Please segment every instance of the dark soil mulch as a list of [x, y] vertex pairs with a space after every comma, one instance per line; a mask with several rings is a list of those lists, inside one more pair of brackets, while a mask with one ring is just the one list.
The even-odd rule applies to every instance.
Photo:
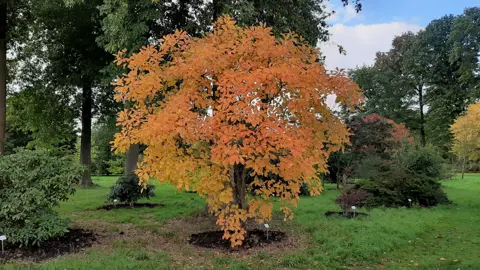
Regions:
[[61, 255], [77, 252], [84, 248], [89, 247], [96, 241], [96, 234], [92, 231], [77, 229], [71, 229], [69, 232], [62, 236], [45, 241], [40, 247], [17, 247], [19, 246], [5, 244], [5, 251], [3, 254], [0, 249], [0, 263], [4, 263], [8, 261], [15, 260], [30, 261], [37, 262], [48, 259], [57, 257]]
[[224, 232], [222, 231], [210, 231], [196, 234], [192, 234], [188, 242], [193, 245], [206, 248], [223, 249], [232, 250], [245, 249], [249, 249], [254, 247], [263, 246], [274, 243], [283, 241], [287, 238], [286, 233], [281, 231], [268, 231], [268, 240], [267, 237], [267, 231], [256, 229], [255, 230], [247, 231], [243, 244], [239, 247], [232, 249], [230, 241], [222, 239]]
[[160, 207], [164, 206], [164, 204], [154, 203], [136, 203], [132, 206], [129, 204], [120, 204], [112, 205], [114, 204], [105, 205], [98, 207], [97, 210], [106, 210], [108, 211], [116, 209], [121, 209], [128, 208], [126, 209], [139, 208], [151, 208]]
[[345, 212], [347, 213], [341, 212], [327, 211], [325, 214], [325, 216], [339, 216], [351, 219], [352, 218], [359, 218], [368, 216], [368, 214], [359, 212], [354, 213], [352, 212]]

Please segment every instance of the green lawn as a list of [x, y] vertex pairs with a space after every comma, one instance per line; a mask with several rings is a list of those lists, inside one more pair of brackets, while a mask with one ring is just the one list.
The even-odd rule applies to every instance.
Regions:
[[327, 190], [320, 196], [302, 198], [293, 221], [284, 222], [280, 217], [271, 222], [271, 226], [288, 232], [289, 238], [287, 243], [277, 246], [233, 253], [195, 248], [186, 242], [191, 233], [215, 228], [213, 219], [200, 215], [206, 204], [195, 194], [177, 192], [173, 187], [165, 185], [157, 186], [157, 197], [152, 201], [164, 203], [163, 207], [148, 209], [127, 209], [108, 211], [94, 209], [104, 203], [104, 197], [115, 178], [107, 177], [96, 177], [93, 181], [101, 187], [80, 190], [58, 209], [64, 216], [70, 218], [76, 226], [93, 229], [100, 234], [98, 243], [86, 250], [38, 264], [20, 263], [5, 266], [6, 269], [176, 269], [367, 269], [480, 269], [480, 175], [468, 174], [464, 180], [457, 178], [443, 182], [446, 192], [455, 204], [427, 209], [376, 209], [368, 212], [369, 216], [362, 219], [325, 218], [323, 212], [340, 209], [332, 202], [339, 193], [335, 190]]

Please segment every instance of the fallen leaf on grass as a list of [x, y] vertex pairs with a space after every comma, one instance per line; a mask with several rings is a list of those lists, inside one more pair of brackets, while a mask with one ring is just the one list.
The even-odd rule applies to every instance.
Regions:
[[446, 259], [442, 257], [441, 259], [440, 257], [440, 261], [446, 261]]

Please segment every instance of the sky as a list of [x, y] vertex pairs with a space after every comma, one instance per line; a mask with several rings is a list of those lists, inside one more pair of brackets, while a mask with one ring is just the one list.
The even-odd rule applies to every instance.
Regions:
[[[427, 26], [429, 22], [448, 14], [460, 15], [466, 7], [480, 6], [480, 0], [362, 0], [363, 6], [361, 12], [357, 13], [352, 6], [343, 7], [338, 0], [331, 0], [327, 4], [328, 8], [337, 11], [328, 21], [332, 26], [330, 30], [332, 37], [328, 43], [319, 44], [319, 48], [326, 57], [326, 67], [330, 69], [341, 68], [347, 69], [359, 66], [373, 64], [376, 51], [388, 51], [391, 46], [392, 38], [408, 31], [417, 32]], [[343, 46], [347, 53], [346, 55], [339, 55], [337, 44]]]

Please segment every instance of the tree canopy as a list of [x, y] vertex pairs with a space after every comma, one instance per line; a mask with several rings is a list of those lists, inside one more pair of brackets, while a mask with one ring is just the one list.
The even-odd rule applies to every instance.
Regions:
[[467, 106], [479, 97], [480, 77], [478, 72], [480, 65], [478, 58], [480, 49], [480, 32], [478, 28], [478, 20], [480, 12], [478, 8], [470, 8], [465, 10], [463, 14], [457, 16], [451, 15], [444, 16], [429, 23], [425, 29], [415, 33], [405, 33], [393, 39], [390, 51], [377, 53], [374, 65], [357, 68], [351, 72], [353, 78], [365, 92], [366, 100], [364, 107], [367, 113], [376, 113], [400, 123], [405, 123], [408, 128], [415, 130], [420, 141], [424, 146], [429, 143], [439, 147], [445, 155], [450, 150], [452, 138], [449, 128], [456, 117], [466, 110]]
[[[316, 181], [315, 164], [320, 172], [326, 171], [326, 162], [330, 153], [340, 149], [348, 140], [348, 130], [327, 105], [326, 101], [328, 94], [337, 94], [337, 101], [351, 108], [359, 102], [361, 95], [358, 87], [341, 73], [328, 73], [320, 62], [318, 50], [311, 47], [294, 33], [285, 34], [281, 39], [276, 39], [270, 28], [264, 26], [241, 28], [230, 17], [219, 19], [213, 32], [202, 38], [193, 38], [181, 30], [160, 40], [158, 45], [145, 46], [139, 53], [127, 58], [120, 54], [117, 63], [128, 66], [130, 72], [117, 79], [117, 100], [133, 102], [135, 106], [120, 113], [118, 120], [123, 130], [116, 136], [114, 144], [119, 151], [126, 151], [130, 145], [139, 143], [148, 146], [137, 173], [144, 182], [152, 178], [173, 183], [179, 189], [195, 189], [199, 195], [205, 198], [218, 218], [217, 224], [225, 231], [225, 238], [230, 239], [233, 246], [241, 244], [245, 231], [242, 224], [250, 217], [260, 222], [271, 218], [273, 205], [270, 198], [271, 193], [281, 194], [282, 208], [287, 218], [292, 214], [287, 205], [297, 205], [299, 188], [304, 183], [309, 183], [312, 194], [318, 194], [322, 188]], [[288, 181], [280, 182], [269, 180], [262, 183], [258, 178], [247, 188], [245, 181], [247, 176], [268, 176], [271, 172]], [[246, 195], [253, 186], [263, 187], [255, 191], [257, 195], [246, 201]]]

